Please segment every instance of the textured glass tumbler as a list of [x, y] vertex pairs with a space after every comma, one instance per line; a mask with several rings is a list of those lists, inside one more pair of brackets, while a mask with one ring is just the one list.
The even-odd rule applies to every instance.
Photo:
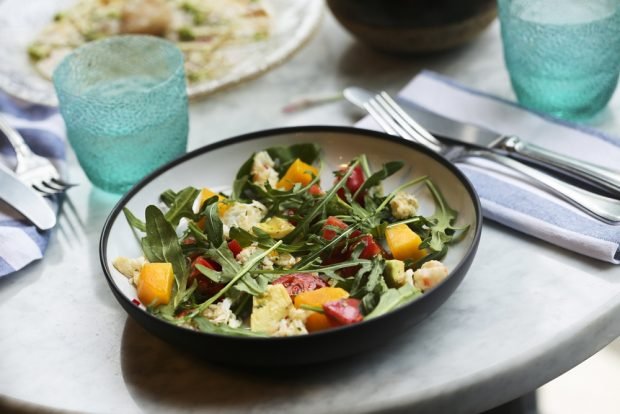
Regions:
[[499, 13], [505, 60], [514, 90], [520, 103], [527, 107], [567, 119], [582, 120], [590, 118], [603, 109], [611, 97], [616, 87], [620, 70], [620, 0], [498, 0]]
[[68, 138], [81, 166], [92, 183], [96, 186], [110, 192], [123, 193], [146, 175], [158, 167], [186, 152], [188, 129], [188, 101], [186, 91], [183, 55], [175, 45], [167, 41], [152, 36], [119, 36], [86, 44], [76, 50], [62, 61], [53, 74], [53, 81], [59, 100], [61, 113], [66, 123]]

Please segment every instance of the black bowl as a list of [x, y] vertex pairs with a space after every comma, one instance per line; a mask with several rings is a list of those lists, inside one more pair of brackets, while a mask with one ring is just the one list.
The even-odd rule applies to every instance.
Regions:
[[331, 12], [342, 25], [347, 30], [362, 42], [374, 48], [384, 51], [400, 53], [421, 53], [441, 51], [455, 47], [470, 41], [489, 25], [496, 16], [496, 0], [326, 0]]
[[[462, 280], [470, 266], [478, 245], [482, 223], [479, 200], [470, 183], [460, 171], [442, 157], [416, 144], [382, 133], [354, 128], [317, 126], [287, 128], [263, 131], [240, 136], [199, 148], [162, 167], [141, 181], [121, 199], [107, 218], [100, 240], [100, 260], [106, 278], [115, 297], [130, 316], [150, 332], [169, 342], [213, 361], [254, 366], [281, 366], [312, 363], [342, 357], [364, 351], [385, 343], [424, 319], [445, 302]], [[356, 324], [302, 336], [279, 338], [256, 338], [236, 337], [204, 333], [178, 327], [153, 316], [131, 301], [137, 295], [127, 279], [114, 269], [110, 262], [119, 255], [134, 257], [141, 255], [138, 244], [122, 213], [123, 207], [127, 206], [136, 214], [144, 210], [147, 204], [155, 203], [160, 193], [167, 188], [179, 189], [189, 185], [198, 187], [207, 186], [230, 185], [237, 168], [253, 151], [276, 145], [286, 145], [300, 142], [316, 142], [323, 148], [326, 171], [334, 170], [341, 162], [365, 152], [374, 166], [389, 160], [399, 159], [407, 162], [407, 167], [384, 183], [389, 187], [413, 176], [428, 175], [444, 194], [451, 206], [460, 212], [459, 222], [472, 225], [465, 238], [451, 249], [444, 261], [451, 270], [449, 276], [435, 288], [413, 301], [383, 316]], [[420, 202], [424, 207], [424, 194], [420, 194]], [[323, 182], [330, 182], [331, 178], [326, 175]]]

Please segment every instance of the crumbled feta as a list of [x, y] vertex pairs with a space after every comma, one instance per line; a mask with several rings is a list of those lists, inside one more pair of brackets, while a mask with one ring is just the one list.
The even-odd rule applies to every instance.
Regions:
[[413, 278], [414, 274], [414, 271], [411, 269], [407, 269], [405, 272], [405, 277], [406, 283], [410, 285], [415, 286]]
[[232, 302], [229, 298], [225, 298], [220, 302], [210, 305], [203, 311], [202, 315], [211, 322], [217, 325], [227, 325], [232, 328], [237, 328], [241, 326], [241, 321], [238, 320], [235, 315], [230, 308], [232, 304]]
[[131, 258], [120, 256], [113, 261], [113, 265], [120, 273], [129, 278], [132, 283], [137, 286], [139, 279], [141, 270], [143, 266], [148, 261], [143, 257]]
[[264, 250], [258, 247], [257, 243], [252, 243], [251, 245], [243, 249], [237, 254], [235, 258], [238, 263], [242, 265], [246, 263], [254, 256], [263, 252]]
[[288, 253], [279, 253], [274, 251], [269, 255], [269, 259], [273, 262], [273, 264], [285, 269], [291, 269], [295, 264], [301, 260], [301, 258], [296, 258], [292, 255]]
[[448, 276], [448, 268], [442, 263], [433, 259], [423, 264], [420, 269], [416, 270], [413, 275], [414, 281], [414, 286], [423, 291], [429, 290], [435, 286]]
[[392, 214], [394, 218], [402, 220], [415, 216], [419, 207], [417, 199], [411, 194], [403, 192], [398, 192], [395, 196], [390, 202], [390, 206]]
[[[296, 264], [300, 259], [295, 257], [288, 253], [280, 253], [273, 251], [261, 260], [260, 268], [264, 270], [273, 270], [275, 265], [285, 269], [290, 268]], [[256, 243], [253, 244], [241, 250], [235, 258], [239, 264], [246, 264], [254, 255], [264, 252], [264, 250], [258, 247]]]
[[304, 334], [308, 333], [305, 323], [308, 313], [308, 312], [301, 309], [297, 309], [293, 306], [289, 307], [289, 312], [287, 316], [279, 321], [278, 328], [273, 334], [273, 336], [292, 336]]
[[272, 188], [275, 188], [279, 180], [279, 176], [276, 170], [273, 168], [275, 164], [274, 162], [266, 151], [260, 151], [255, 154], [253, 158], [253, 163], [251, 171], [252, 181], [256, 184], [264, 188], [267, 181]]
[[267, 213], [267, 208], [261, 203], [257, 201], [251, 201], [253, 202], [248, 204], [237, 202], [232, 203], [221, 218], [222, 222], [224, 225], [224, 233], [227, 238], [231, 227], [238, 227], [246, 231], [251, 231], [253, 227], [260, 223]]

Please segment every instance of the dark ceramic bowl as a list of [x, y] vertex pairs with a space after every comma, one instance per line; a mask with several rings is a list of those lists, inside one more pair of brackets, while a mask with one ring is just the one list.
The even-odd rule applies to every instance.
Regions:
[[496, 0], [326, 0], [330, 10], [342, 26], [362, 42], [379, 50], [398, 53], [420, 53], [440, 51], [452, 48], [470, 41], [490, 24], [496, 16]]
[[[299, 127], [262, 131], [233, 138], [197, 149], [159, 169], [139, 183], [118, 202], [105, 223], [100, 241], [100, 258], [104, 273], [113, 294], [129, 315], [150, 332], [183, 349], [194, 351], [206, 359], [228, 363], [259, 366], [281, 366], [310, 363], [337, 358], [361, 352], [382, 344], [426, 318], [448, 298], [463, 279], [474, 257], [478, 244], [482, 222], [479, 200], [470, 183], [460, 171], [443, 158], [416, 144], [382, 133], [352, 128], [351, 127]], [[288, 145], [303, 142], [314, 142], [321, 146], [325, 165], [323, 182], [332, 182], [331, 173], [343, 162], [365, 152], [374, 167], [391, 160], [404, 160], [407, 166], [384, 182], [387, 190], [419, 175], [428, 175], [443, 193], [451, 207], [459, 211], [458, 223], [472, 226], [464, 239], [452, 247], [443, 261], [450, 270], [449, 276], [435, 288], [419, 298], [383, 316], [356, 324], [302, 336], [279, 338], [250, 338], [218, 335], [199, 332], [176, 326], [152, 316], [141, 306], [136, 306], [132, 301], [136, 296], [135, 287], [110, 264], [118, 256], [137, 257], [142, 254], [135, 237], [122, 214], [123, 206], [140, 216], [148, 204], [156, 203], [160, 193], [167, 189], [180, 189], [187, 186], [219, 188], [230, 186], [239, 166], [255, 151], [276, 145]], [[416, 194], [421, 204], [421, 215], [433, 214], [434, 204], [426, 190]]]

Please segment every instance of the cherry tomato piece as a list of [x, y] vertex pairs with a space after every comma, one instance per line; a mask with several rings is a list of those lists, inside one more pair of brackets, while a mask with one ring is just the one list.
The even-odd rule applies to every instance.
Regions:
[[[358, 189], [362, 186], [365, 181], [364, 172], [360, 165], [354, 167], [352, 172], [348, 178], [345, 185], [351, 194], [352, 195], [356, 193]], [[364, 199], [365, 192], [361, 192], [356, 198], [356, 202], [362, 203]], [[346, 200], [344, 189], [340, 188], [337, 193], [342, 200]], [[345, 173], [349, 168], [345, 167], [341, 169], [341, 173]], [[340, 181], [339, 177], [336, 182]]]
[[335, 325], [346, 325], [361, 322], [363, 319], [360, 309], [360, 300], [353, 298], [347, 298], [329, 302], [323, 304], [323, 310], [328, 319]]
[[333, 216], [329, 216], [326, 221], [323, 228], [322, 232], [322, 236], [324, 239], [329, 241], [334, 239], [338, 233], [331, 229], [327, 228], [327, 226], [343, 229], [345, 229], [349, 226], [341, 220]]
[[373, 237], [367, 234], [362, 236], [360, 242], [364, 244], [365, 246], [360, 255], [360, 258], [365, 259], [370, 259], [380, 254], [382, 254], [382, 250], [379, 244], [377, 244]]
[[303, 292], [315, 290], [320, 288], [327, 287], [327, 285], [325, 281], [317, 276], [303, 273], [296, 273], [282, 276], [271, 283], [274, 284], [282, 284], [286, 289], [290, 297], [293, 297]]
[[242, 250], [243, 249], [241, 245], [235, 240], [233, 239], [228, 242], [228, 247], [232, 253], [235, 258]]
[[308, 189], [308, 193], [313, 196], [320, 196], [324, 194], [323, 190], [321, 188], [318, 184], [314, 184]]

